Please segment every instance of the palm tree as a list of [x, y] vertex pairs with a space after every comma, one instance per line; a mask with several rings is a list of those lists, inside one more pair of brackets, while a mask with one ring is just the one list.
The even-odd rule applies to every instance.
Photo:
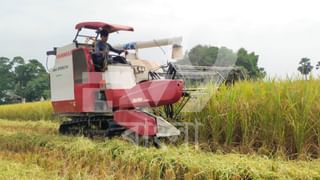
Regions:
[[305, 76], [305, 79], [307, 79], [308, 74], [312, 71], [313, 67], [311, 64], [310, 59], [305, 57], [306, 58], [302, 58], [299, 63], [301, 65], [298, 68], [298, 70], [301, 74]]

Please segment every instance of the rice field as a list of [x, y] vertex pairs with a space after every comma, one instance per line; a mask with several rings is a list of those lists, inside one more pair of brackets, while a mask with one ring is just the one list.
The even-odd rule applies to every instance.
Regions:
[[51, 104], [51, 102], [47, 101], [43, 102], [35, 102], [31, 103], [19, 104], [1, 105], [0, 108], [0, 117], [1, 119], [20, 120], [51, 120], [54, 118], [53, 114], [53, 110]]
[[[277, 155], [286, 156], [293, 159], [297, 158], [318, 157], [320, 153], [320, 80], [315, 79], [311, 79], [307, 81], [301, 80], [288, 80], [283, 81], [269, 80], [264, 82], [260, 81], [253, 82], [247, 81], [238, 83], [231, 87], [222, 86], [217, 90], [211, 85], [207, 85], [207, 93], [204, 97], [200, 97], [198, 102], [186, 107], [186, 111], [189, 109], [197, 109], [197, 106], [202, 105], [198, 112], [184, 112], [179, 119], [180, 122], [200, 125], [197, 130], [197, 135], [200, 146], [202, 149], [214, 152], [218, 150], [229, 152], [235, 150], [244, 153], [249, 153], [253, 151], [270, 156]], [[44, 120], [57, 119], [53, 116], [52, 108], [50, 102], [38, 102], [15, 105], [0, 106], [0, 118], [6, 119], [33, 120]], [[196, 131], [192, 125], [188, 132], [190, 137], [194, 137]], [[190, 138], [189, 141], [193, 142], [195, 138]]]
[[[199, 104], [207, 104], [198, 112], [183, 113], [183, 121], [186, 122], [200, 123], [199, 130], [199, 140], [203, 147], [214, 151], [218, 148], [222, 148], [226, 151], [230, 151], [230, 147], [234, 147], [240, 151], [245, 153], [254, 150], [266, 155], [284, 155], [293, 158], [318, 157], [320, 152], [320, 80], [311, 79], [307, 81], [301, 80], [297, 80], [275, 81], [275, 80], [251, 82], [250, 81], [238, 83], [231, 87], [222, 86], [216, 92], [212, 86], [208, 88], [211, 93], [211, 98], [204, 97]], [[192, 106], [191, 109], [196, 109]]]
[[[300, 160], [290, 161], [278, 158], [271, 159], [267, 157], [254, 154], [247, 155], [236, 153], [227, 153], [229, 154], [204, 152], [196, 149], [192, 146], [183, 145], [175, 146], [168, 146], [162, 149], [146, 148], [134, 145], [123, 140], [116, 139], [108, 140], [93, 140], [82, 137], [61, 136], [51, 129], [59, 124], [49, 123], [47, 127], [42, 121], [33, 121], [35, 122], [1, 120], [0, 128], [0, 179], [54, 179], [315, 179], [320, 178], [320, 161], [316, 160], [304, 161]], [[31, 129], [36, 128], [40, 129], [43, 131], [26, 132], [19, 127], [26, 127], [26, 123]]]
[[[195, 142], [193, 138], [189, 138], [189, 145], [185, 144], [183, 138], [179, 139], [175, 146], [168, 144], [166, 148], [160, 149], [138, 147], [123, 140], [114, 139], [110, 140], [92, 140], [81, 137], [67, 137], [58, 135], [57, 131], [60, 121], [50, 121], [56, 119], [53, 115], [50, 102], [29, 103], [25, 104], [0, 106], [0, 119], [6, 119], [0, 121], [0, 170], [5, 169], [11, 172], [0, 171], [0, 178], [14, 174], [16, 170], [20, 179], [28, 179], [28, 169], [39, 173], [39, 179], [49, 178], [87, 179], [232, 179], [320, 179], [320, 80], [314, 79], [307, 80], [289, 80], [282, 81], [271, 80], [253, 82], [245, 81], [230, 87], [221, 86], [218, 90], [211, 85], [207, 85], [206, 95], [198, 99], [198, 103], [188, 105], [182, 114], [179, 122], [194, 124], [199, 124], [198, 130], [190, 126], [188, 133], [190, 137], [199, 137]], [[199, 111], [193, 112], [187, 112], [195, 109]], [[197, 146], [192, 145], [197, 142]]]

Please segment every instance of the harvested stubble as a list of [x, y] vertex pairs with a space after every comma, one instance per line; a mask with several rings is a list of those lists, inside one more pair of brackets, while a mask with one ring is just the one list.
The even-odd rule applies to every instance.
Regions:
[[[81, 178], [90, 179], [174, 179], [178, 178], [191, 179], [282, 179], [305, 179], [320, 178], [320, 160], [306, 161], [288, 161], [277, 159], [269, 159], [265, 157], [253, 155], [227, 154], [226, 155], [201, 152], [189, 146], [183, 145], [176, 147], [169, 147], [160, 150], [152, 148], [147, 148], [139, 147], [121, 140], [116, 139], [103, 141], [94, 141], [81, 137], [69, 137], [46, 133], [42, 134], [22, 133], [18, 130], [13, 135], [12, 130], [2, 129], [0, 132], [0, 169], [6, 169], [0, 172], [0, 178], [19, 170], [15, 168], [8, 170], [1, 162], [11, 162], [8, 166], [17, 166], [21, 168], [22, 173], [21, 177], [25, 177], [26, 168], [31, 167], [32, 173], [27, 177], [37, 176], [33, 169], [40, 173], [41, 177], [50, 176], [49, 178], [56, 178], [77, 179]], [[8, 121], [7, 124], [15, 125], [19, 126], [20, 121]], [[44, 171], [49, 173], [43, 175]]]

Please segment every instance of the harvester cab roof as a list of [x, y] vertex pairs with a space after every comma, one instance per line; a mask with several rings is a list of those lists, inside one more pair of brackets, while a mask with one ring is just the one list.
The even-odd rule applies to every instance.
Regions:
[[[120, 31], [134, 31], [134, 29], [133, 28], [128, 26], [118, 25], [101, 22], [83, 22], [76, 24], [75, 28], [77, 31], [77, 32], [73, 41], [75, 43], [79, 46], [86, 46], [88, 47], [93, 46], [94, 42], [98, 39], [99, 33], [104, 30], [105, 32], [106, 30], [109, 34], [112, 33]], [[82, 34], [82, 30], [83, 32], [85, 30], [91, 30], [91, 35], [86, 34]], [[81, 42], [79, 40], [80, 38], [84, 38], [85, 40]], [[92, 32], [93, 30], [93, 34]]]

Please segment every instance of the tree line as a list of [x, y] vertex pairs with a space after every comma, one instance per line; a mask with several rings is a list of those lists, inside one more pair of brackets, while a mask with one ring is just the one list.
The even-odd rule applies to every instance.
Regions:
[[6, 104], [19, 102], [24, 101], [38, 101], [43, 98], [44, 99], [48, 99], [50, 95], [49, 80], [49, 75], [42, 64], [36, 59], [31, 59], [27, 61], [23, 58], [18, 56], [11, 59], [4, 57], [0, 57], [0, 104]]
[[241, 69], [241, 71], [247, 79], [260, 79], [266, 77], [266, 72], [263, 68], [258, 66], [259, 55], [255, 54], [255, 52], [248, 52], [245, 48], [240, 48], [236, 53], [232, 50], [225, 47], [219, 47], [203, 45], [197, 45], [190, 50], [186, 52], [184, 58], [177, 64], [187, 64], [195, 66], [236, 66]]

